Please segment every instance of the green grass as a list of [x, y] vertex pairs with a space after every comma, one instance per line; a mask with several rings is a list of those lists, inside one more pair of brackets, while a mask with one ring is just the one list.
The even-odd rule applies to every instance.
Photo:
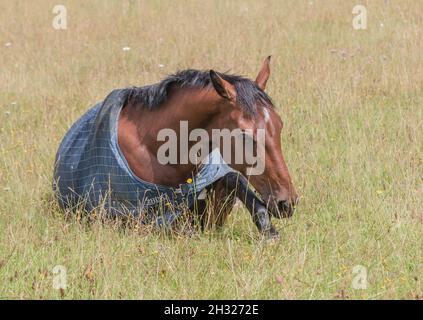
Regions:
[[[362, 1], [368, 10], [368, 29], [359, 31], [351, 27], [353, 1], [232, 1], [228, 3], [221, 1], [97, 1], [67, 1], [68, 31], [57, 31], [51, 28], [53, 1], [0, 2], [0, 254], [0, 298], [154, 298], [233, 298], [318, 299], [349, 298], [353, 299], [422, 298], [423, 229], [423, 41], [422, 3], [415, 1]], [[91, 105], [105, 97], [113, 88], [155, 82], [168, 73], [184, 68], [231, 70], [254, 78], [262, 60], [268, 54], [274, 55], [268, 89], [285, 124], [282, 136], [284, 154], [302, 200], [293, 218], [276, 222], [282, 238], [278, 243], [265, 243], [260, 240], [246, 210], [237, 207], [223, 230], [196, 234], [191, 238], [181, 235], [167, 236], [100, 222], [89, 224], [75, 218], [65, 219], [51, 199], [51, 182], [54, 157], [59, 143], [69, 126]], [[53, 288], [53, 269], [58, 264], [67, 268], [67, 289], [61, 292]], [[367, 290], [353, 289], [353, 268], [358, 265], [367, 267]]]

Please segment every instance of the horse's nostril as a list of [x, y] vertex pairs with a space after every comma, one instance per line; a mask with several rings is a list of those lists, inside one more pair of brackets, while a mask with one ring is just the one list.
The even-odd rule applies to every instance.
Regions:
[[287, 202], [289, 201], [278, 201], [278, 209], [282, 212], [284, 212], [289, 211], [290, 207], [289, 203]]

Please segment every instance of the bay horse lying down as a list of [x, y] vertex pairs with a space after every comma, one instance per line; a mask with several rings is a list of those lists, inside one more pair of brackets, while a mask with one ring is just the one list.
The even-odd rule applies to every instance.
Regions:
[[[140, 218], [143, 222], [169, 226], [187, 210], [197, 214], [203, 226], [210, 225], [221, 226], [232, 209], [237, 199], [241, 200], [249, 211], [259, 231], [266, 237], [279, 237], [271, 221], [271, 216], [278, 218], [291, 216], [298, 198], [293, 186], [281, 149], [280, 137], [283, 124], [279, 116], [275, 111], [270, 97], [264, 92], [270, 73], [270, 56], [264, 62], [255, 82], [243, 77], [210, 71], [185, 70], [169, 76], [158, 84], [114, 90], [106, 99], [93, 107], [74, 124], [63, 139], [56, 156], [53, 186], [61, 207], [71, 210], [81, 206], [89, 212], [102, 206], [110, 216], [125, 215]], [[228, 132], [239, 130], [244, 133], [243, 140], [229, 139], [229, 157], [214, 139], [203, 139], [201, 147], [209, 147], [188, 153], [196, 155], [198, 161], [187, 161], [188, 155], [186, 150], [192, 150], [196, 145], [196, 139], [190, 139], [200, 128], [203, 135], [210, 137], [218, 129]], [[251, 162], [246, 161], [246, 155], [238, 162], [231, 161], [237, 146], [249, 140], [256, 158], [256, 167], [262, 163], [260, 174], [252, 174]], [[162, 161], [171, 155], [177, 155], [178, 161]], [[264, 132], [265, 139], [259, 139], [259, 132]], [[163, 130], [170, 133], [163, 139]], [[176, 140], [170, 141], [173, 132]]]

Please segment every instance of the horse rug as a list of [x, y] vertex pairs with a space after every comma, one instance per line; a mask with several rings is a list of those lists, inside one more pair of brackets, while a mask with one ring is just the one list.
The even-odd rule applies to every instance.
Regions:
[[113, 216], [127, 214], [137, 217], [142, 213], [146, 220], [155, 219], [160, 224], [173, 222], [180, 214], [183, 206], [192, 208], [196, 199], [203, 195], [207, 187], [233, 170], [225, 163], [218, 149], [213, 150], [205, 159], [191, 183], [185, 183], [176, 188], [158, 185], [142, 180], [132, 172], [118, 144], [117, 133], [117, 128], [120, 111], [127, 100], [127, 91], [123, 89], [118, 89], [111, 92], [105, 100], [95, 105], [73, 124], [61, 142], [56, 156], [53, 186], [61, 207], [67, 209], [81, 208], [87, 211], [91, 211], [97, 208], [102, 208], [109, 214]]

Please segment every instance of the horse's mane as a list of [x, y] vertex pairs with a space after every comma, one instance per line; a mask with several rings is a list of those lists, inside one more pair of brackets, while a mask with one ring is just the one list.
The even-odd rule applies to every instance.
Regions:
[[[151, 110], [160, 107], [168, 98], [169, 89], [177, 87], [180, 88], [186, 87], [195, 88], [205, 88], [211, 86], [211, 79], [208, 71], [203, 71], [187, 69], [168, 76], [158, 83], [141, 87], [133, 87], [126, 89], [127, 93], [128, 101], [139, 104]], [[224, 79], [235, 86], [237, 94], [237, 103], [247, 112], [251, 114], [255, 114], [258, 105], [269, 107], [273, 105], [270, 97], [265, 92], [259, 88], [255, 82], [242, 76], [222, 73], [217, 73]]]

